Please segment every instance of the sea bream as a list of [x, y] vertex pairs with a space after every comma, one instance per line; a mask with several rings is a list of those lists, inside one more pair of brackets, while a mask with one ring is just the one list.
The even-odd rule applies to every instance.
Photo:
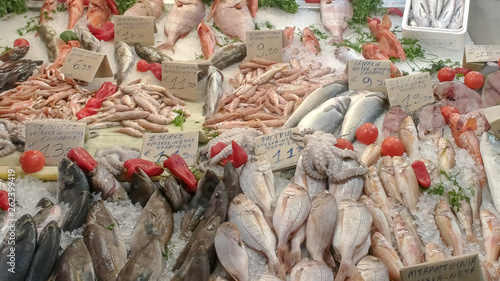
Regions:
[[291, 280], [298, 281], [312, 281], [310, 280], [319, 281], [329, 281], [333, 280], [334, 275], [330, 267], [328, 267], [325, 263], [317, 261], [304, 261], [295, 265], [291, 273]]
[[385, 265], [383, 261], [376, 257], [368, 255], [363, 258], [358, 262], [357, 267], [364, 281], [385, 281], [389, 280], [389, 274], [387, 266]]
[[255, 29], [255, 24], [248, 8], [245, 0], [216, 0], [212, 5], [208, 20], [213, 18], [215, 23], [225, 35], [231, 38], [236, 38], [244, 42], [246, 39], [246, 31], [250, 31]]
[[353, 14], [353, 8], [351, 2], [347, 0], [320, 0], [320, 7], [321, 19], [322, 23], [327, 30], [329, 30], [333, 37], [331, 42], [335, 43], [339, 43], [343, 41], [342, 34], [347, 29], [348, 25], [348, 21], [352, 18]]
[[215, 247], [217, 254], [219, 260], [228, 273], [237, 281], [246, 281], [250, 280], [249, 273], [249, 259], [245, 249], [244, 243], [242, 242], [240, 232], [237, 226], [234, 223], [226, 222], [220, 225], [215, 236]]

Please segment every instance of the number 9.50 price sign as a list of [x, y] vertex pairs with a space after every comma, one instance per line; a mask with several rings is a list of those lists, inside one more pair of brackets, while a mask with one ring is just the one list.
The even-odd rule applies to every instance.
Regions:
[[280, 62], [282, 61], [283, 35], [283, 30], [256, 30], [252, 31], [246, 31], [247, 43], [247, 58], [249, 59], [260, 58]]
[[435, 101], [429, 73], [425, 73], [396, 78], [388, 79], [385, 80], [389, 101], [391, 106], [395, 106], [398, 105], [407, 108], [410, 112], [414, 112], [423, 106], [434, 102]]

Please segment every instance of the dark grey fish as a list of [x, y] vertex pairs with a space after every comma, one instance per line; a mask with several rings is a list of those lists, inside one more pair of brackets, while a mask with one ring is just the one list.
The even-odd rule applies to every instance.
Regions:
[[148, 202], [142, 211], [132, 233], [130, 253], [132, 255], [136, 254], [142, 248], [153, 240], [158, 239], [161, 243], [163, 248], [166, 248], [172, 234], [174, 225], [172, 209], [160, 190], [157, 190], [150, 198]]
[[134, 255], [130, 257], [130, 258], [120, 272], [116, 280], [121, 281], [153, 280], [159, 280], [165, 267], [164, 262], [165, 261], [162, 254], [163, 247], [160, 241], [155, 238], [143, 247]]
[[61, 227], [64, 232], [68, 231], [71, 232], [81, 227], [86, 221], [88, 212], [91, 206], [92, 200], [90, 193], [87, 191], [82, 191], [79, 196], [77, 200], [71, 205], [69, 210], [66, 214], [63, 221]]
[[30, 47], [27, 45], [19, 45], [21, 46], [14, 47], [5, 52], [0, 55], [0, 61], [9, 61], [18, 60], [24, 57], [29, 50]]
[[50, 199], [46, 197], [42, 197], [38, 202], [36, 206], [37, 207], [45, 208], [49, 206], [54, 205], [54, 204]]
[[53, 274], [52, 280], [57, 281], [95, 281], [96, 278], [90, 254], [82, 239], [78, 238], [73, 241], [65, 250], [59, 259]]
[[27, 274], [26, 281], [44, 281], [49, 279], [55, 266], [58, 257], [61, 237], [61, 230], [56, 221], [50, 221], [42, 231], [39, 237], [35, 253]]
[[95, 52], [100, 52], [101, 47], [101, 43], [89, 30], [85, 25], [84, 25], [79, 24], [75, 25], [74, 30], [78, 37], [81, 44], [84, 49]]
[[225, 46], [216, 51], [210, 58], [209, 60], [206, 60], [199, 64], [200, 71], [198, 77], [199, 80], [203, 79], [208, 73], [208, 67], [211, 65], [215, 67], [220, 70], [223, 70], [228, 67], [234, 64], [242, 61], [246, 56], [246, 43], [242, 42], [235, 42], [237, 43], [232, 43]]
[[148, 201], [151, 196], [158, 188], [151, 179], [142, 169], [138, 168], [134, 172], [132, 176], [130, 189], [129, 196], [131, 200], [134, 204], [138, 202], [144, 207]]
[[123, 189], [122, 185], [118, 181], [115, 176], [110, 173], [103, 164], [99, 163], [93, 172], [91, 179], [92, 186], [92, 190], [97, 193], [101, 192], [101, 197], [105, 200], [109, 198], [119, 189]]
[[117, 84], [120, 85], [124, 80], [134, 64], [134, 57], [132, 53], [131, 48], [125, 43], [121, 41], [115, 41], [114, 46], [114, 56], [116, 63], [117, 68], [116, 73]]
[[175, 274], [171, 281], [194, 281], [207, 280], [210, 276], [210, 266], [209, 266], [207, 250], [203, 247], [197, 248], [193, 259], [188, 261], [188, 262], [182, 271]]
[[213, 215], [217, 215], [221, 217], [222, 221], [225, 221], [227, 217], [228, 206], [229, 204], [226, 188], [224, 182], [219, 182], [209, 202], [207, 209], [205, 210], [204, 217], [209, 218], [213, 216]]
[[224, 168], [223, 178], [222, 181], [223, 181], [226, 188], [228, 197], [228, 201], [231, 202], [234, 197], [238, 194], [243, 192], [240, 185], [239, 176], [231, 161], [227, 162]]
[[49, 222], [53, 220], [57, 222], [61, 219], [61, 211], [59, 206], [55, 205], [48, 198], [44, 197], [38, 202], [37, 206], [43, 207], [38, 213], [33, 216], [33, 219], [36, 225], [37, 229], [38, 236], [40, 236], [41, 232]]
[[58, 178], [57, 182], [58, 188], [58, 197], [60, 202], [66, 202], [70, 204], [74, 203], [78, 198], [80, 193], [85, 190], [89, 191], [90, 187], [86, 177], [83, 171], [74, 163], [65, 157], [60, 162], [58, 168]]
[[46, 23], [39, 25], [38, 31], [40, 35], [40, 38], [44, 44], [46, 48], [49, 62], [54, 62], [59, 52], [59, 50], [57, 47], [57, 32], [50, 26]]
[[140, 58], [145, 60], [149, 63], [162, 63], [162, 61], [171, 61], [174, 60], [170, 57], [166, 55], [153, 46], [152, 46], [145, 44], [140, 43], [136, 43], [135, 42], [134, 47], [136, 53]]
[[10, 61], [3, 63], [0, 67], [0, 92], [2, 92], [13, 88], [17, 86], [16, 82], [22, 82], [27, 80], [33, 73], [36, 68], [44, 62], [40, 60], [34, 61], [27, 59], [19, 59], [21, 60]]
[[213, 66], [209, 66], [208, 70], [208, 74], [206, 86], [206, 94], [205, 103], [202, 109], [202, 113], [206, 119], [213, 117], [215, 115], [219, 105], [219, 102], [223, 95], [223, 75], [221, 71]]
[[[0, 280], [19, 281], [24, 281], [31, 263], [35, 251], [37, 235], [35, 222], [30, 214], [25, 214], [18, 219], [15, 223], [12, 223], [13, 228], [9, 230], [15, 232], [15, 237], [13, 240], [9, 240], [10, 234], [5, 237], [4, 242], [0, 251]], [[12, 261], [12, 255], [16, 256]]]
[[181, 185], [176, 178], [172, 176], [168, 176], [168, 177], [160, 179], [159, 183], [161, 189], [167, 200], [170, 204], [174, 212], [181, 210], [186, 210], [191, 196], [183, 189]]

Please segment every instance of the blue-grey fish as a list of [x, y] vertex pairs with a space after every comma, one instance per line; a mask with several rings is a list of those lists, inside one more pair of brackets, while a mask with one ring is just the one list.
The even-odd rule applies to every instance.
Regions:
[[56, 264], [57, 259], [59, 255], [59, 251], [61, 236], [61, 230], [56, 221], [50, 221], [41, 232], [37, 245], [37, 248], [30, 266], [26, 279], [26, 281], [43, 280], [47, 280], [49, 279]]
[[126, 76], [131, 69], [133, 65], [134, 59], [131, 49], [127, 44], [121, 41], [114, 42], [114, 57], [117, 65], [116, 74], [117, 84], [120, 85], [124, 80]]
[[46, 23], [39, 25], [38, 31], [40, 35], [40, 38], [46, 47], [49, 62], [54, 62], [57, 56], [59, 51], [57, 45], [57, 32], [50, 26]]
[[58, 178], [57, 182], [58, 188], [58, 197], [60, 202], [66, 202], [71, 204], [77, 200], [81, 192], [86, 190], [89, 191], [90, 187], [86, 176], [82, 170], [74, 163], [67, 158], [63, 158], [59, 163], [58, 168]]
[[165, 267], [164, 263], [165, 259], [163, 257], [162, 252], [164, 248], [159, 240], [153, 239], [139, 250], [135, 255], [132, 255], [120, 272], [117, 277], [117, 281], [149, 280], [160, 280], [163, 270]]
[[202, 109], [203, 114], [207, 119], [214, 116], [218, 108], [219, 102], [222, 96], [223, 92], [223, 76], [220, 70], [213, 66], [209, 66], [208, 70], [208, 74], [206, 88], [206, 98], [205, 103]]
[[298, 123], [297, 127], [301, 131], [305, 129], [309, 129], [320, 130], [326, 133], [333, 133], [341, 126], [344, 116], [348, 109], [351, 102], [351, 98], [347, 96], [340, 96], [329, 99], [315, 109], [310, 112]]

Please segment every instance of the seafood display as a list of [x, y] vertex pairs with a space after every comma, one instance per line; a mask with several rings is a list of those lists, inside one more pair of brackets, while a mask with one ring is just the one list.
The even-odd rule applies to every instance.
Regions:
[[409, 21], [409, 26], [427, 27], [449, 29], [460, 29], [462, 26], [464, 17], [465, 3], [468, 0], [450, 0], [446, 1], [432, 0], [428, 1], [422, 0], [411, 0], [411, 11]]

